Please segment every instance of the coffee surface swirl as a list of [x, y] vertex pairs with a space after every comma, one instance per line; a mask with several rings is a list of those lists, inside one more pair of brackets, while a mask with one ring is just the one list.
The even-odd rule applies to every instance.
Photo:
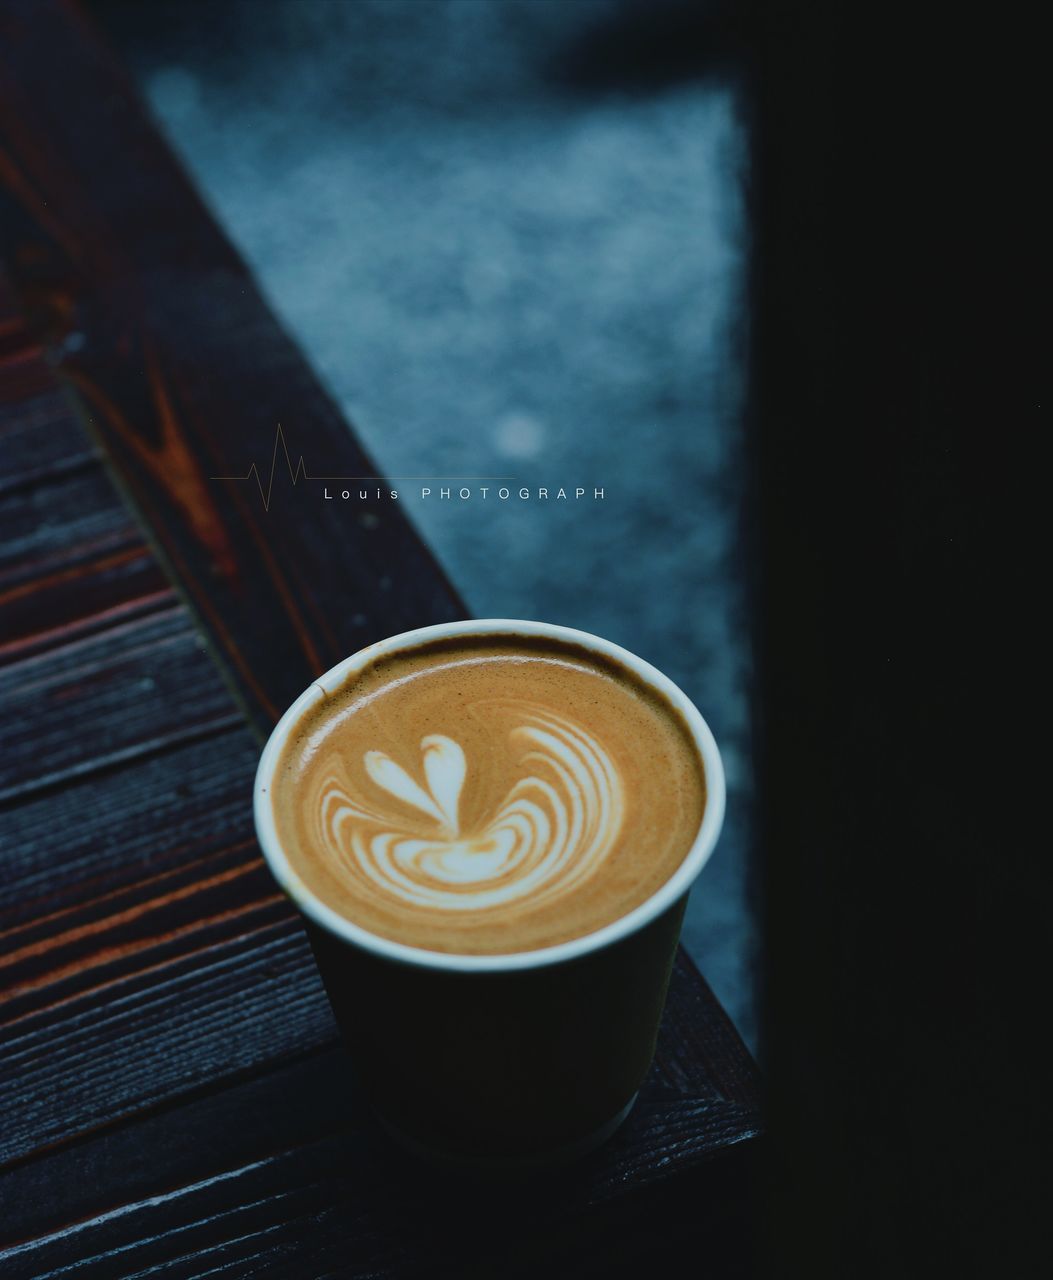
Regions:
[[704, 769], [680, 713], [625, 667], [578, 647], [546, 638], [483, 636], [451, 638], [380, 658], [308, 710], [286, 744], [273, 780], [272, 802], [280, 840], [296, 876], [333, 909], [374, 934], [427, 949], [466, 954], [494, 954], [537, 949], [592, 932], [646, 901], [679, 867], [697, 832], [705, 805]]

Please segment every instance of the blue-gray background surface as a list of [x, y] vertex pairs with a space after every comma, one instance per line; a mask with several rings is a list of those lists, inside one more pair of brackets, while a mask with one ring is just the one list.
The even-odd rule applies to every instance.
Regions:
[[[603, 486], [603, 501], [419, 501], [405, 484], [405, 510], [434, 549], [475, 615], [541, 618], [601, 633], [662, 667], [698, 703], [721, 743], [729, 781], [728, 819], [720, 845], [691, 895], [684, 942], [749, 1042], [756, 1043], [756, 925], [748, 891], [751, 848], [750, 631], [743, 554], [743, 328], [747, 245], [743, 190], [748, 141], [733, 86], [660, 68], [622, 84], [574, 73], [626, 20], [626, 5], [614, 0], [260, 0], [150, 7], [99, 4], [110, 38], [131, 64], [154, 113], [286, 324], [305, 349], [383, 472], [394, 475], [515, 475], [517, 486]], [[308, 469], [320, 474], [332, 460], [305, 457]], [[296, 456], [295, 422], [283, 423]]]

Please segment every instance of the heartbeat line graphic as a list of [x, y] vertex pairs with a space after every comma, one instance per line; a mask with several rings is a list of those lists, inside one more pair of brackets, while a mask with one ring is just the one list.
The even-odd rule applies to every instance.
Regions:
[[269, 511], [280, 445], [291, 481], [294, 486], [302, 479], [306, 481], [389, 483], [393, 481], [492, 480], [513, 481], [515, 476], [466, 476], [462, 475], [444, 476], [383, 476], [371, 475], [361, 476], [313, 475], [307, 472], [302, 453], [294, 466], [280, 422], [276, 430], [268, 479], [265, 487], [257, 463], [252, 462], [244, 475], [211, 476], [210, 480], [243, 482], [254, 480], [258, 488], [265, 512]]

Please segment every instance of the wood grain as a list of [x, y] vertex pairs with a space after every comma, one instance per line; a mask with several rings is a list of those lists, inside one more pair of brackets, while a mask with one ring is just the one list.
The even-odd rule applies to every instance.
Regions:
[[12, 490], [63, 474], [84, 470], [99, 461], [99, 456], [81, 427], [73, 418], [68, 395], [55, 385], [50, 368], [44, 367], [49, 386], [40, 394], [17, 399], [17, 410], [12, 409], [10, 401], [19, 393], [11, 386], [12, 379], [0, 356], [0, 499]]
[[[0, 324], [0, 619], [0, 666], [105, 629], [118, 620], [127, 621], [173, 605], [178, 597], [103, 469], [102, 461], [74, 410], [72, 397], [60, 387], [40, 348], [34, 345], [21, 318], [7, 309]], [[6, 276], [0, 270], [0, 306], [15, 307]]]
[[[739, 1193], [740, 1170], [728, 1157], [756, 1119], [734, 1104], [686, 1098], [674, 1109], [644, 1096], [611, 1152], [538, 1183], [494, 1185], [454, 1179], [462, 1213], [454, 1215], [431, 1170], [405, 1165], [364, 1115], [342, 1049], [329, 1049], [234, 1086], [221, 1097], [209, 1096], [96, 1139], [91, 1148], [70, 1147], [9, 1174], [9, 1194], [37, 1207], [26, 1218], [29, 1234], [0, 1242], [0, 1263], [12, 1277], [51, 1274], [73, 1261], [87, 1275], [134, 1274], [156, 1267], [161, 1275], [197, 1275], [219, 1266], [231, 1274], [322, 1275], [502, 1274], [535, 1275], [540, 1264], [577, 1254], [576, 1274], [620, 1274], [619, 1260], [662, 1256], [654, 1231], [671, 1231], [681, 1244], [698, 1238], [718, 1212], [728, 1212], [728, 1192]], [[58, 1181], [71, 1188], [65, 1217], [48, 1216], [37, 1193]], [[706, 1176], [706, 1153], [721, 1149], [720, 1176]], [[159, 1172], [149, 1152], [166, 1151], [169, 1167]], [[653, 1152], [677, 1153], [677, 1160], [654, 1161]], [[103, 1176], [90, 1183], [83, 1174], [98, 1167]], [[524, 1234], [525, 1219], [536, 1229]]]
[[240, 725], [242, 719], [212, 662], [202, 660], [205, 648], [185, 609], [175, 605], [164, 611], [112, 625], [104, 633], [73, 641], [55, 651], [0, 669], [0, 697], [12, 716], [0, 773], [0, 803], [57, 785], [70, 778], [110, 769], [120, 761], [163, 750], [174, 742]]
[[[379, 470], [349, 432], [339, 412], [263, 302], [255, 283], [152, 128], [128, 82], [90, 32], [60, 4], [8, 4], [7, 40], [0, 43], [0, 218], [17, 292], [66, 384], [74, 389], [90, 427], [142, 517], [164, 562], [180, 584], [252, 723], [264, 731], [312, 677], [375, 638], [415, 626], [464, 616], [464, 607], [395, 504], [371, 507], [365, 522], [350, 504], [324, 501], [319, 483], [290, 483], [301, 456], [312, 475], [375, 476]], [[265, 509], [252, 467], [269, 479], [280, 424], [291, 458], [279, 450], [269, 510]], [[57, 63], [63, 66], [62, 93], [37, 93]]]
[[126, 551], [133, 545], [142, 546], [142, 536], [126, 508], [114, 499], [112, 484], [102, 467], [93, 464], [87, 471], [72, 475], [61, 475], [6, 495], [0, 504], [0, 589], [7, 594], [65, 568]]
[[0, 592], [0, 609], [3, 615], [3, 633], [0, 639], [0, 666], [27, 658], [74, 639], [99, 633], [117, 622], [134, 620], [174, 605], [179, 598], [156, 559], [142, 542], [131, 542], [123, 547], [56, 566], [38, 578], [29, 578]]
[[0, 920], [5, 928], [38, 920], [45, 931], [55, 912], [86, 909], [133, 884], [180, 869], [204, 868], [219, 850], [241, 845], [254, 847], [247, 786], [259, 752], [248, 729], [238, 728], [176, 746], [143, 762], [128, 762], [104, 776], [71, 780], [49, 795], [33, 797], [0, 811], [4, 856], [4, 875], [0, 880]]

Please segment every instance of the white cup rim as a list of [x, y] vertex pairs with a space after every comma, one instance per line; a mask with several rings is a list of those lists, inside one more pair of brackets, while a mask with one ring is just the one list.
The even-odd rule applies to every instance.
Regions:
[[[605, 639], [577, 629], [535, 621], [511, 619], [478, 619], [436, 624], [393, 635], [352, 654], [318, 678], [291, 704], [272, 731], [261, 756], [254, 783], [254, 818], [258, 838], [268, 867], [282, 889], [308, 918], [333, 936], [391, 961], [437, 970], [464, 972], [504, 972], [537, 968], [573, 960], [604, 948], [642, 929], [686, 894], [713, 851], [723, 823], [725, 808], [725, 778], [721, 757], [711, 730], [693, 703], [668, 677], [633, 653]], [[275, 769], [286, 741], [308, 707], [341, 686], [349, 675], [384, 655], [450, 637], [479, 635], [540, 636], [570, 643], [620, 662], [663, 696], [682, 715], [702, 759], [706, 782], [706, 804], [699, 830], [685, 858], [667, 881], [639, 906], [601, 928], [559, 944], [535, 950], [498, 954], [470, 955], [429, 950], [390, 940], [356, 925], [320, 899], [293, 870], [278, 837], [270, 795]]]

